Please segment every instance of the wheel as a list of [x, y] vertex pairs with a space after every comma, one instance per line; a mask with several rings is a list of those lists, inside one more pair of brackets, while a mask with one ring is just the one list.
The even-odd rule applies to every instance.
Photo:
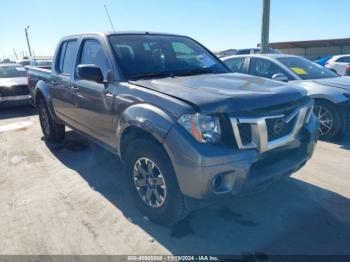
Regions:
[[319, 132], [320, 138], [326, 139], [330, 139], [333, 138], [338, 135], [341, 129], [341, 118], [336, 109], [335, 105], [329, 102], [325, 101], [316, 101], [315, 103], [314, 112], [319, 121]]
[[125, 165], [128, 178], [128, 182], [134, 202], [141, 212], [151, 220], [159, 224], [170, 226], [181, 220], [185, 215], [185, 205], [183, 196], [179, 188], [176, 177], [169, 158], [161, 146], [151, 140], [141, 139], [137, 139], [127, 146], [128, 147], [125, 158]]
[[44, 99], [40, 97], [38, 104], [38, 111], [41, 128], [44, 135], [45, 141], [49, 143], [58, 143], [62, 141], [64, 139], [65, 135], [65, 126], [61, 124], [56, 123], [52, 118], [46, 104]]

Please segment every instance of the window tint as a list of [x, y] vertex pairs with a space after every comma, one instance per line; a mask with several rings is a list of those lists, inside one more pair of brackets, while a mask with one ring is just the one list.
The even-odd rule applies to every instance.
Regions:
[[63, 42], [61, 46], [59, 61], [59, 67], [58, 65], [59, 72], [63, 72], [63, 64], [66, 50], [67, 44], [67, 42]]
[[74, 61], [75, 57], [75, 53], [77, 48], [77, 41], [75, 40], [71, 40], [63, 43], [61, 48], [60, 55], [59, 69], [60, 73], [62, 73], [70, 75], [72, 71]]
[[281, 57], [276, 59], [290, 69], [293, 73], [297, 74], [300, 78], [305, 80], [310, 79], [319, 79], [326, 78], [337, 77], [337, 75], [331, 71], [324, 67], [311, 61], [301, 57], [295, 57], [293, 56], [289, 57]]
[[94, 40], [85, 40], [83, 46], [82, 52], [81, 55], [80, 64], [93, 64], [98, 66], [101, 70], [105, 78], [107, 77], [107, 73], [110, 68], [108, 62], [107, 58], [103, 50], [101, 45], [98, 41]]
[[235, 58], [229, 59], [223, 62], [229, 67], [229, 69], [233, 72], [243, 73], [244, 69], [245, 56], [240, 58]]
[[225, 73], [229, 71], [222, 65], [218, 59], [201, 46], [191, 39], [186, 37], [161, 35], [151, 35], [114, 35], [109, 38], [117, 59], [123, 71], [127, 78], [134, 79], [145, 77], [151, 77], [154, 75], [185, 75], [211, 73]]
[[27, 75], [26, 72], [25, 68], [21, 66], [1, 66], [0, 69], [0, 78], [9, 78], [24, 77]]
[[268, 60], [257, 58], [251, 58], [250, 63], [249, 70], [249, 74], [251, 74], [257, 76], [271, 79], [273, 75], [280, 73], [284, 74], [290, 78], [289, 76], [284, 70], [274, 63]]
[[338, 61], [335, 62], [339, 62], [350, 63], [350, 57], [342, 57], [336, 60]]

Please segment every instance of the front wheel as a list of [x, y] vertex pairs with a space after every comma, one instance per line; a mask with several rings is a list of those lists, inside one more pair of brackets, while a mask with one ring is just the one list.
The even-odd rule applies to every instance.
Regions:
[[65, 126], [61, 124], [56, 123], [52, 117], [43, 98], [41, 98], [38, 103], [38, 111], [41, 128], [44, 135], [45, 140], [49, 143], [58, 143], [62, 141], [64, 139], [65, 135]]
[[319, 122], [319, 132], [320, 138], [325, 139], [330, 139], [336, 137], [339, 133], [341, 129], [341, 118], [334, 104], [331, 103], [326, 101], [316, 101], [315, 104], [314, 108], [314, 112]]
[[125, 160], [125, 165], [128, 177], [128, 181], [134, 202], [141, 212], [151, 220], [157, 223], [165, 225], [173, 225], [185, 216], [185, 205], [183, 196], [179, 188], [176, 177], [171, 164], [170, 160], [162, 147], [155, 142], [145, 139], [137, 139], [128, 145]]

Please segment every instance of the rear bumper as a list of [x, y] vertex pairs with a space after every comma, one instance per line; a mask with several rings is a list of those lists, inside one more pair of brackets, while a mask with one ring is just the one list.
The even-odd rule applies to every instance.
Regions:
[[175, 126], [169, 133], [166, 138], [164, 145], [168, 153], [173, 165], [181, 191], [186, 196], [195, 199], [209, 199], [226, 197], [256, 190], [283, 176], [289, 176], [303, 166], [312, 155], [318, 138], [317, 132], [318, 124], [315, 116], [312, 115], [310, 122], [302, 128], [295, 140], [286, 145], [267, 152], [261, 153], [255, 150], [238, 150], [227, 147], [204, 144], [199, 144], [183, 129]]

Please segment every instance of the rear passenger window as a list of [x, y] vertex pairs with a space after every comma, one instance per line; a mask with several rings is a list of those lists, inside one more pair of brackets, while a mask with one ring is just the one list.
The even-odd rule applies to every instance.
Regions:
[[78, 64], [93, 64], [98, 66], [101, 70], [105, 79], [107, 77], [107, 73], [110, 68], [109, 65], [107, 58], [103, 50], [101, 45], [98, 41], [94, 40], [85, 40], [83, 46], [83, 48], [81, 54], [80, 63]]
[[244, 68], [245, 58], [243, 57], [241, 58], [237, 58], [229, 59], [223, 62], [229, 67], [229, 69], [233, 72], [242, 73], [244, 72]]
[[71, 40], [63, 43], [60, 52], [59, 67], [59, 72], [65, 74], [70, 75], [72, 71], [74, 62], [75, 54], [77, 47], [77, 41], [75, 40]]

